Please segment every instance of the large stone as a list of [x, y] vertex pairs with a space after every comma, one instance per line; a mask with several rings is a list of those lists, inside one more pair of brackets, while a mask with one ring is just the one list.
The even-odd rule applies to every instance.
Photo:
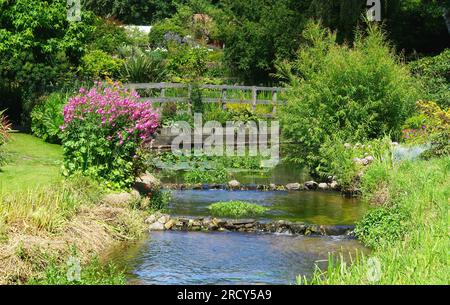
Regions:
[[137, 180], [147, 185], [152, 188], [157, 188], [161, 187], [161, 181], [150, 173], [146, 173], [142, 175], [137, 179]]
[[355, 163], [359, 165], [364, 165], [364, 163], [363, 159], [356, 157], [353, 159], [354, 163]]
[[318, 187], [318, 183], [314, 181], [308, 181], [304, 183], [305, 188], [309, 190], [316, 190]]
[[170, 219], [171, 218], [167, 215], [162, 215], [162, 216], [158, 218], [158, 222], [162, 224], [163, 224], [167, 223]]
[[153, 223], [149, 226], [149, 230], [152, 231], [163, 231], [165, 229], [164, 224], [163, 224], [158, 221], [157, 221]]
[[240, 182], [236, 180], [232, 180], [228, 182], [228, 186], [233, 189], [235, 189], [239, 188], [241, 184], [240, 183]]
[[156, 222], [159, 217], [155, 214], [153, 214], [151, 215], [145, 219], [145, 223], [147, 224], [151, 224], [155, 222]]
[[330, 188], [334, 190], [337, 190], [339, 187], [339, 185], [337, 181], [332, 181], [330, 184]]
[[134, 189], [138, 191], [141, 194], [145, 195], [149, 195], [152, 191], [153, 190], [158, 189], [161, 187], [161, 183], [159, 179], [148, 173], [146, 173], [137, 178], [137, 179], [134, 185]]
[[286, 189], [290, 191], [293, 191], [300, 190], [302, 187], [300, 183], [290, 183], [286, 185]]
[[318, 188], [322, 190], [327, 190], [329, 189], [329, 185], [326, 183], [319, 183]]
[[167, 230], [169, 230], [175, 225], [175, 221], [172, 219], [171, 219], [164, 224], [164, 228]]

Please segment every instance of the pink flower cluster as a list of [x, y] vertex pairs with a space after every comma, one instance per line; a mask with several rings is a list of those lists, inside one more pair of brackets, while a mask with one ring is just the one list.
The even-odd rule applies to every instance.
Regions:
[[116, 82], [113, 86], [103, 87], [99, 84], [89, 90], [80, 87], [79, 95], [71, 98], [64, 109], [64, 124], [61, 128], [63, 132], [75, 122], [85, 121], [89, 118], [89, 122], [95, 121], [102, 130], [106, 128], [110, 131], [107, 141], [119, 141], [120, 146], [127, 140], [141, 140], [143, 143], [151, 141], [152, 137], [158, 126], [158, 115], [152, 107], [151, 101], [140, 101], [140, 96], [134, 91], [129, 91], [120, 87]]

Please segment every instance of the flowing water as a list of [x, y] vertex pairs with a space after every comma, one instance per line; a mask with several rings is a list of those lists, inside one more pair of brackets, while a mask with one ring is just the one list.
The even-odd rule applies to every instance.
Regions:
[[173, 192], [170, 206], [171, 214], [178, 216], [209, 216], [208, 206], [214, 202], [238, 200], [254, 203], [270, 208], [269, 212], [262, 217], [269, 219], [280, 219], [294, 221], [299, 221], [313, 224], [334, 225], [347, 225], [352, 224], [363, 215], [366, 210], [366, 205], [362, 203], [359, 199], [345, 197], [333, 192], [312, 192], [302, 191], [298, 192], [276, 191], [269, 191], [265, 192], [257, 191], [238, 191], [216, 190], [184, 190]]
[[[292, 284], [298, 275], [310, 276], [316, 264], [325, 268], [328, 252], [338, 252], [346, 256], [358, 250], [366, 250], [357, 240], [342, 236], [336, 237], [315, 237], [252, 233], [222, 232], [151, 232], [148, 238], [135, 245], [128, 245], [124, 248], [115, 249], [111, 255], [114, 261], [128, 270], [130, 280], [137, 283], [150, 284]], [[270, 192], [248, 191], [204, 190], [185, 190], [173, 192], [170, 207], [170, 215], [203, 216], [208, 215], [208, 205], [218, 201], [243, 200], [269, 207], [271, 212], [262, 219], [284, 219], [317, 224], [338, 225], [352, 224], [361, 217], [367, 207], [358, 200], [344, 197], [339, 194], [331, 192], [290, 192], [278, 191]]]
[[223, 232], [179, 232], [169, 231], [151, 233], [148, 239], [139, 244], [114, 253], [115, 261], [127, 268], [131, 282], [145, 284], [294, 284], [298, 275], [310, 276], [313, 271], [315, 264], [325, 268], [325, 261], [329, 252], [340, 252], [347, 256], [351, 253], [355, 254], [356, 249], [364, 250], [358, 241], [344, 237], [314, 237], [265, 234]]

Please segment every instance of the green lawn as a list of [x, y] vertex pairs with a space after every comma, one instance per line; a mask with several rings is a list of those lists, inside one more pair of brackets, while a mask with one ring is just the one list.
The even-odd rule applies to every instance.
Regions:
[[50, 144], [46, 143], [40, 139], [30, 135], [19, 133], [13, 133], [8, 143], [3, 148], [6, 154], [7, 164], [0, 169], [0, 189], [1, 193], [12, 192], [34, 188], [43, 185], [49, 185], [62, 179], [60, 172], [63, 157], [62, 153], [62, 149], [60, 145]]

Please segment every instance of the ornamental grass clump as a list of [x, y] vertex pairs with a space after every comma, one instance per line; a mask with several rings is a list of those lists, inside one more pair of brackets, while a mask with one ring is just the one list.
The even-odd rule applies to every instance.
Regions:
[[94, 178], [110, 189], [123, 189], [131, 186], [136, 176], [141, 173], [144, 154], [143, 146], [151, 141], [158, 126], [158, 116], [150, 101], [141, 102], [139, 96], [136, 92], [126, 90], [115, 83], [108, 86], [97, 85], [89, 90], [81, 88], [78, 95], [71, 98], [64, 109], [64, 125], [61, 127], [64, 153], [64, 175], [71, 175], [78, 173]]
[[208, 208], [213, 216], [238, 218], [252, 216], [260, 216], [267, 212], [269, 209], [265, 207], [259, 205], [241, 201], [230, 201], [228, 202], [219, 202], [211, 204]]

